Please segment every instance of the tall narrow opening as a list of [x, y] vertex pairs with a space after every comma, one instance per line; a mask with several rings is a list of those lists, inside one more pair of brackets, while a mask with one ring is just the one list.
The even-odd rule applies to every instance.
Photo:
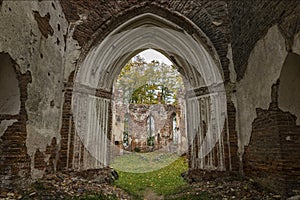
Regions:
[[[115, 156], [119, 156], [126, 155], [133, 152], [148, 153], [153, 152], [153, 154], [164, 153], [168, 154], [173, 153], [180, 155], [186, 153], [187, 147], [187, 140], [185, 130], [185, 89], [181, 75], [171, 61], [162, 54], [152, 49], [148, 49], [131, 58], [127, 64], [122, 69], [114, 84], [113, 93], [112, 114], [113, 112], [112, 133], [113, 142], [120, 149], [115, 152]], [[174, 119], [176, 115], [178, 124], [174, 125]], [[174, 127], [178, 130], [174, 137]], [[179, 137], [181, 142], [177, 142]], [[124, 166], [115, 166], [119, 168]], [[176, 138], [176, 143], [173, 139]], [[130, 169], [134, 171], [137, 169]]]

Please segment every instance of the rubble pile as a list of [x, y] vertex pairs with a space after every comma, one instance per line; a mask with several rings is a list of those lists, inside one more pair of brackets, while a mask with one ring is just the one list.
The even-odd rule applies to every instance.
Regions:
[[0, 195], [0, 199], [75, 199], [83, 196], [94, 195], [99, 195], [103, 197], [103, 199], [109, 198], [114, 199], [129, 199], [129, 195], [122, 190], [116, 187], [111, 184], [117, 177], [117, 173], [113, 170], [108, 168], [107, 169], [95, 170], [90, 170], [79, 172], [70, 171], [68, 172], [59, 172], [52, 174], [45, 175], [42, 179], [35, 181], [28, 185], [22, 187], [16, 187], [9, 189], [2, 189]]
[[[182, 177], [186, 179], [191, 185], [192, 190], [188, 193], [198, 194], [197, 193], [205, 192], [213, 196], [217, 199], [227, 200], [228, 199], [240, 199], [238, 200], [247, 199], [267, 200], [280, 199], [287, 199], [287, 196], [285, 194], [275, 193], [260, 185], [253, 180], [246, 178], [242, 176], [237, 173], [229, 172], [225, 172], [197, 170], [190, 170], [182, 174]], [[300, 195], [300, 191], [294, 191], [294, 195]], [[182, 193], [178, 196], [183, 195]]]

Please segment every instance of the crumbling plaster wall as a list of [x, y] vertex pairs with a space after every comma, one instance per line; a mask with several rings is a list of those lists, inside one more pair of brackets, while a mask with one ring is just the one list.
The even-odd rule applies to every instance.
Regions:
[[[283, 67], [289, 54], [287, 50], [286, 41], [276, 24], [270, 28], [265, 36], [257, 42], [250, 55], [244, 77], [236, 84], [237, 93], [236, 93], [238, 109], [237, 118], [239, 141], [239, 152], [241, 160], [244, 152], [244, 146], [249, 144], [252, 130], [252, 123], [257, 116], [256, 111], [257, 108], [268, 109], [271, 102], [271, 88], [281, 76]], [[279, 108], [292, 113], [297, 116], [297, 124], [299, 124], [300, 112], [297, 106], [297, 101], [299, 94], [299, 88], [295, 87], [291, 89], [288, 85], [282, 86], [279, 83]], [[300, 45], [298, 33], [294, 38], [293, 46], [291, 51], [295, 53], [299, 53]], [[300, 64], [294, 61], [289, 64], [293, 68], [299, 68]], [[283, 96], [286, 94], [294, 94], [288, 97]], [[294, 97], [293, 103], [290, 100]]]
[[65, 18], [59, 3], [55, 1], [3, 1], [0, 12], [0, 28], [1, 32], [0, 39], [0, 52], [4, 52], [8, 53], [20, 68], [20, 73], [30, 72], [32, 81], [28, 86], [28, 98], [26, 102], [26, 109], [28, 117], [26, 126], [27, 130], [27, 136], [26, 143], [28, 154], [31, 158], [32, 178], [41, 176], [43, 172], [34, 168], [34, 156], [37, 150], [45, 153], [47, 145], [51, 144], [52, 138], [58, 138], [59, 144], [59, 133], [61, 118], [61, 109], [63, 93], [63, 80], [65, 48], [65, 39], [64, 37], [67, 33], [68, 24]]
[[236, 86], [237, 92], [237, 105], [238, 103], [237, 121], [239, 129], [239, 152], [241, 157], [244, 151], [244, 146], [249, 144], [252, 128], [252, 123], [256, 117], [256, 108], [260, 108], [267, 109], [271, 101], [271, 86], [278, 80], [287, 53], [285, 45], [285, 40], [276, 25], [269, 29], [265, 37], [257, 42], [249, 57], [248, 64], [243, 79], [238, 82]]

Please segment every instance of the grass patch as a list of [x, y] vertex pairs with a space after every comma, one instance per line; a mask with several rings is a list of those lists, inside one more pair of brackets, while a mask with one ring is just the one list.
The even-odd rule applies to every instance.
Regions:
[[120, 156], [115, 158], [111, 166], [118, 171], [127, 172], [138, 173], [142, 173], [155, 171], [160, 169], [169, 165], [179, 158], [178, 155], [170, 153], [165, 153], [159, 152], [155, 151], [157, 152], [141, 153], [131, 153], [126, 155]]
[[[179, 188], [184, 189], [188, 188], [189, 186], [184, 180], [180, 174], [188, 169], [187, 161], [185, 157], [180, 157], [169, 165], [156, 171], [152, 171], [144, 173], [134, 173], [117, 170], [119, 175], [119, 180], [115, 181], [115, 185], [123, 189], [137, 199], [141, 198], [143, 193], [146, 189], [150, 189], [154, 192], [159, 195], [168, 195], [176, 193]], [[126, 159], [119, 157], [122, 159], [120, 161], [114, 162], [114, 168], [119, 168], [115, 166], [121, 163], [124, 167], [127, 164], [133, 168], [138, 168], [141, 166], [151, 170], [151, 165], [156, 163], [155, 159], [157, 155], [150, 155], [144, 154], [147, 160], [147, 165], [139, 160], [138, 155], [130, 154], [134, 156], [127, 156]], [[167, 162], [170, 158], [169, 154], [164, 154], [167, 156], [160, 155], [160, 159], [157, 164], [158, 166], [160, 162]]]

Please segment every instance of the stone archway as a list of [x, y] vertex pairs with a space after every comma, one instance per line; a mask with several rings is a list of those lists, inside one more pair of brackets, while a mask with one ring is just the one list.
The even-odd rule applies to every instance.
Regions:
[[[72, 117], [69, 122], [70, 128], [64, 137], [66, 141], [62, 141], [62, 147], [65, 151], [60, 158], [66, 158], [65, 168], [83, 169], [103, 167], [109, 164], [110, 136], [112, 118], [110, 104], [113, 82], [126, 62], [134, 55], [148, 48], [154, 49], [162, 53], [172, 61], [182, 75], [188, 88], [187, 101], [187, 109], [189, 140], [189, 152], [190, 168], [197, 169], [231, 170], [230, 146], [227, 116], [226, 92], [223, 83], [223, 73], [218, 55], [209, 39], [204, 33], [191, 22], [183, 17], [193, 30], [193, 34], [188, 33], [176, 24], [160, 16], [150, 13], [144, 13], [129, 20], [110, 33], [105, 39], [91, 48], [87, 54], [83, 54], [73, 78], [71, 107], [72, 111]], [[206, 127], [200, 125], [206, 123]]]

